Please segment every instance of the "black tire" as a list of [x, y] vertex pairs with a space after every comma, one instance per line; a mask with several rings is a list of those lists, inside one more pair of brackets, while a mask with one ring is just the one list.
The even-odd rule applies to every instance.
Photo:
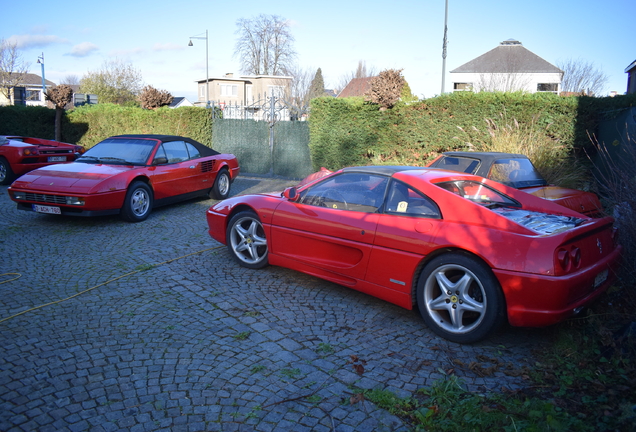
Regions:
[[152, 210], [153, 204], [153, 196], [152, 189], [145, 183], [141, 181], [135, 181], [129, 186], [120, 215], [124, 220], [132, 222], [139, 222], [147, 219]]
[[9, 163], [5, 158], [0, 158], [0, 185], [6, 185], [11, 184], [14, 179], [15, 179], [15, 175], [11, 168]]
[[259, 269], [268, 265], [268, 248], [267, 241], [263, 227], [259, 218], [253, 211], [242, 211], [233, 216], [228, 225], [226, 235], [226, 242], [228, 249], [233, 257], [241, 266], [252, 269]]
[[223, 168], [218, 172], [213, 186], [209, 194], [210, 198], [218, 200], [222, 200], [227, 198], [230, 194], [231, 180], [229, 173], [227, 169]]
[[417, 301], [420, 312], [425, 322], [435, 333], [444, 338], [457, 343], [474, 343], [484, 338], [496, 329], [504, 320], [505, 301], [498, 281], [490, 269], [475, 258], [463, 254], [450, 253], [433, 258], [423, 269], [417, 285]]

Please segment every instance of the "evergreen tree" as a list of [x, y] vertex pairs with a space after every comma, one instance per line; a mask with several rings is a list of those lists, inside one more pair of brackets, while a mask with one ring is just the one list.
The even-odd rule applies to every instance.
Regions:
[[324, 96], [324, 80], [322, 74], [321, 68], [318, 68], [316, 73], [311, 83], [309, 91], [308, 98], [310, 100], [314, 98]]

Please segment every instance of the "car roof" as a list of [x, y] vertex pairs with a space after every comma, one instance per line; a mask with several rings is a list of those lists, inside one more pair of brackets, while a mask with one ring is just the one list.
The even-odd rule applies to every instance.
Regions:
[[498, 152], [476, 152], [456, 151], [454, 152], [444, 152], [443, 155], [449, 157], [463, 157], [468, 158], [477, 159], [483, 162], [491, 163], [497, 160], [504, 159], [512, 159], [517, 158], [528, 159], [527, 155], [510, 153]]
[[191, 144], [199, 151], [202, 156], [211, 156], [221, 154], [211, 148], [204, 145], [193, 139], [186, 137], [170, 135], [152, 134], [127, 134], [125, 135], [120, 135], [109, 137], [112, 138], [121, 138], [144, 139], [154, 139], [158, 140], [162, 142], [183, 141], [187, 142]]
[[359, 166], [357, 167], [349, 167], [343, 168], [342, 172], [357, 172], [371, 174], [377, 174], [381, 175], [390, 176], [398, 172], [410, 171], [415, 170], [423, 170], [428, 169], [424, 167], [410, 166]]

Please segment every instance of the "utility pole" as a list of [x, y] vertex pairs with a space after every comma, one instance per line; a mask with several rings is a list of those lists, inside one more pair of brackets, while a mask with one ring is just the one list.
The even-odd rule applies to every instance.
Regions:
[[445, 17], [444, 28], [443, 47], [442, 56], [443, 60], [442, 67], [442, 75], [441, 94], [445, 93], [445, 78], [446, 68], [447, 46], [447, 30], [448, 8], [448, 0], [445, 0]]

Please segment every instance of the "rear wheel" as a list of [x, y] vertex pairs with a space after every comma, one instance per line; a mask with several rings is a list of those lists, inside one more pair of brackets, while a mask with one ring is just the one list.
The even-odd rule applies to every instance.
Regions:
[[10, 166], [9, 162], [4, 158], [0, 158], [0, 185], [6, 185], [11, 183], [15, 177], [15, 175]]
[[228, 171], [224, 168], [219, 171], [217, 175], [213, 186], [210, 192], [209, 197], [218, 200], [226, 199], [229, 195], [230, 191], [231, 180]]
[[262, 268], [268, 265], [268, 248], [264, 230], [259, 218], [253, 211], [244, 211], [238, 213], [232, 217], [228, 225], [226, 236], [227, 247], [234, 258], [241, 266], [254, 269]]
[[145, 220], [151, 212], [152, 208], [153, 195], [150, 187], [145, 182], [137, 181], [131, 184], [128, 189], [123, 206], [120, 212], [121, 217], [125, 220], [132, 222], [139, 222]]
[[440, 336], [457, 343], [474, 343], [487, 336], [500, 325], [504, 317], [504, 298], [498, 282], [490, 269], [473, 257], [452, 253], [436, 257], [424, 267], [418, 283], [417, 292], [417, 300], [420, 312], [427, 325]]

